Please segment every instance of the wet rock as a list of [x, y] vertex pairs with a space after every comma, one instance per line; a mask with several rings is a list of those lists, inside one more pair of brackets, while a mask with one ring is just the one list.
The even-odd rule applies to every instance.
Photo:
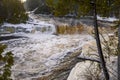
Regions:
[[[90, 61], [86, 61], [84, 62], [80, 62], [76, 64], [76, 65], [72, 70], [67, 80], [98, 80], [97, 77], [97, 75], [99, 79], [99, 73], [98, 75], [93, 73], [98, 73], [96, 71], [98, 63], [94, 63]], [[93, 66], [93, 64], [94, 64], [94, 65]], [[91, 71], [91, 72], [90, 73], [90, 71]], [[92, 76], [92, 74], [93, 74], [93, 75]]]
[[78, 61], [77, 56], [79, 56], [81, 52], [81, 48], [80, 48], [78, 49], [77, 49], [71, 52], [67, 52], [69, 53], [67, 54], [66, 55], [63, 59], [64, 60], [61, 60], [59, 64], [55, 67], [53, 67], [50, 73], [47, 73], [38, 78], [35, 79], [38, 80], [66, 80], [71, 70]]

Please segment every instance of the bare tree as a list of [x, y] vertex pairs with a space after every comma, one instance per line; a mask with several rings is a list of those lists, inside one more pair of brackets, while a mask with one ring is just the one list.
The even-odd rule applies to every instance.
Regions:
[[107, 80], [109, 80], [109, 75], [107, 70], [106, 65], [103, 54], [102, 50], [101, 45], [99, 34], [97, 21], [97, 17], [96, 4], [96, 0], [94, 0], [90, 3], [92, 3], [94, 11], [94, 28], [96, 41], [98, 52], [100, 58], [100, 62], [102, 63], [100, 63], [104, 73], [104, 75], [106, 79]]

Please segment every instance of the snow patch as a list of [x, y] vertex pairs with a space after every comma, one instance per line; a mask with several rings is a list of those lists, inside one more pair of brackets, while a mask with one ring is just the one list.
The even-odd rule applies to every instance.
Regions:
[[118, 21], [118, 19], [114, 17], [103, 17], [97, 16], [97, 19], [102, 21], [106, 21], [111, 22]]

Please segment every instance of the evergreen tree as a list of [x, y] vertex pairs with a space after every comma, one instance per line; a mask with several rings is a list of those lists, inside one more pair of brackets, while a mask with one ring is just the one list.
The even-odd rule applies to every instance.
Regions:
[[[51, 8], [54, 14], [54, 15], [58, 16], [62, 16], [68, 14], [68, 13], [72, 13], [77, 12], [78, 15], [76, 16], [82, 16], [80, 15], [84, 16], [82, 15], [88, 15], [91, 11], [92, 7], [90, 3], [92, 0], [46, 0], [47, 5]], [[96, 0], [96, 8], [99, 15], [104, 16], [110, 16], [108, 14], [110, 10], [110, 9], [109, 5], [108, 0]]]
[[2, 63], [0, 66], [0, 80], [13, 80], [9, 77], [11, 77], [11, 68], [14, 62], [13, 55], [11, 52], [8, 52], [4, 55], [2, 54], [4, 51], [6, 47], [5, 45], [0, 44], [0, 63]]
[[28, 18], [28, 17], [24, 8], [23, 3], [22, 4], [20, 0], [1, 0], [0, 3], [0, 22], [4, 22], [15, 23], [25, 22]]

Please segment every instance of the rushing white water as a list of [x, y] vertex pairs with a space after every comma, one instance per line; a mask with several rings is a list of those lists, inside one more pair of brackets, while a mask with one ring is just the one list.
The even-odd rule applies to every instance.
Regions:
[[31, 34], [21, 34], [27, 37], [29, 38], [27, 38], [10, 40], [8, 41], [2, 41], [2, 43], [8, 44], [8, 48], [5, 50], [10, 51], [12, 51], [13, 55], [14, 53], [15, 62], [13, 68], [12, 66], [13, 76], [14, 80], [27, 80], [28, 77], [28, 80], [31, 80], [32, 78], [36, 78], [42, 75], [42, 72], [49, 71], [51, 71], [51, 68], [58, 65], [62, 57], [63, 59], [67, 52], [75, 50], [75, 49], [80, 47], [86, 42], [93, 39], [90, 35], [61, 35], [57, 36], [49, 34], [39, 34], [37, 33], [33, 34], [29, 33]]
[[[50, 23], [46, 21], [42, 21], [38, 20], [34, 19], [36, 20], [30, 21], [26, 24], [14, 24], [4, 23], [6, 24], [2, 25], [3, 31], [11, 31], [11, 29], [13, 33], [18, 33], [15, 35], [21, 35], [26, 37], [28, 38], [12, 39], [14, 40], [3, 41], [0, 43], [4, 43], [8, 45], [8, 49], [7, 47], [6, 51], [11, 51], [14, 55], [15, 62], [13, 67], [12, 68], [12, 76], [13, 80], [32, 80], [33, 78], [37, 78], [43, 74], [43, 72], [50, 72], [52, 68], [59, 64], [61, 59], [65, 56], [67, 52], [72, 51], [81, 47], [86, 42], [93, 39], [94, 38], [89, 35], [84, 34], [77, 35], [79, 34], [71, 35], [58, 35], [60, 36], [52, 35], [52, 34], [56, 32], [55, 25]], [[7, 26], [7, 30], [6, 28]]]
[[1, 28], [0, 32], [3, 33], [7, 32], [8, 33], [17, 33], [21, 32], [26, 33], [34, 33], [38, 32], [41, 33], [52, 34], [56, 32], [55, 25], [48, 23], [44, 21], [40, 21], [34, 20], [35, 21], [30, 21], [26, 23], [16, 24], [4, 23], [1, 27]]

